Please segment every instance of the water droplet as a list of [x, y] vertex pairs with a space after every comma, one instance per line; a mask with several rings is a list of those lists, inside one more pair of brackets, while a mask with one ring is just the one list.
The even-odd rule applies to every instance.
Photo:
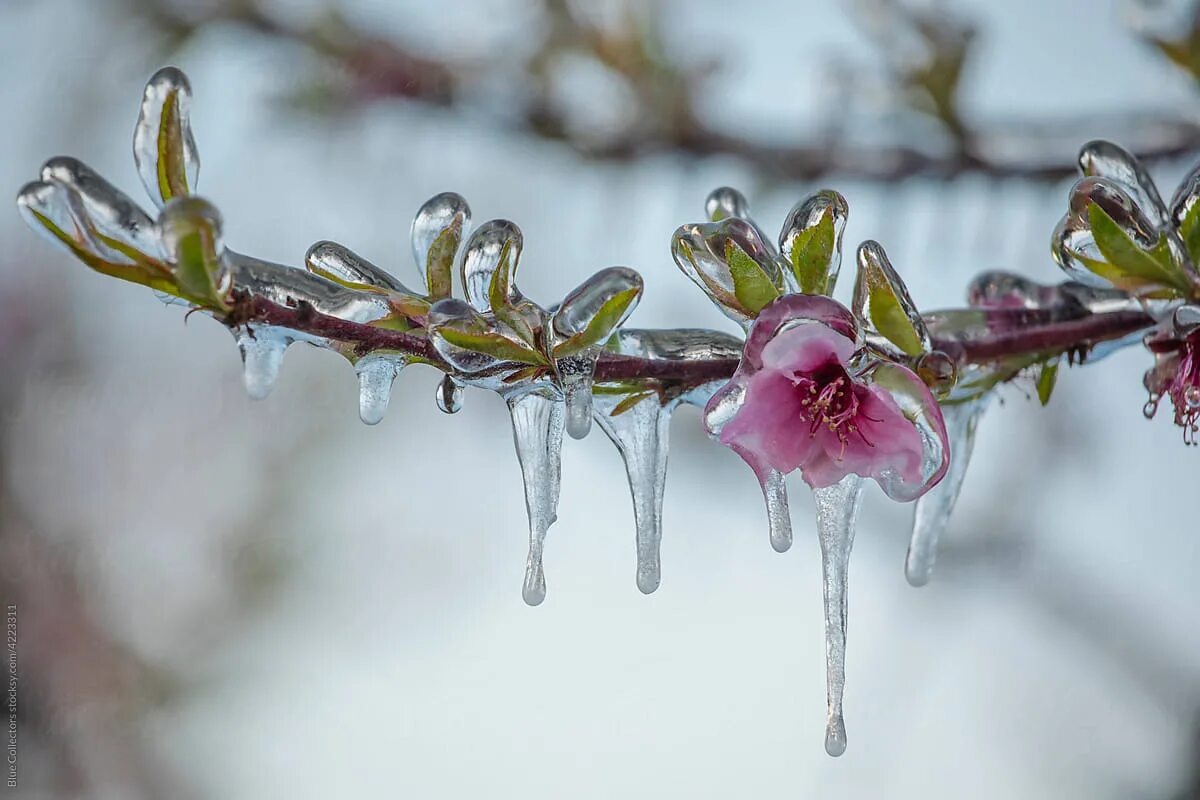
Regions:
[[847, 582], [848, 562], [853, 542], [857, 517], [861, 503], [863, 479], [859, 476], [851, 474], [838, 483], [826, 488], [813, 490], [817, 513], [817, 529], [821, 547], [823, 574], [828, 705], [826, 736], [826, 749], [830, 756], [839, 756], [845, 751], [846, 742], [842, 703], [845, 679], [845, 656], [847, 621]]
[[919, 498], [915, 505], [912, 531], [905, 566], [906, 579], [913, 586], [923, 586], [929, 581], [936, 557], [938, 541], [947, 524], [955, 506], [972, 454], [977, 424], [991, 397], [985, 394], [973, 400], [942, 406], [950, 447], [950, 463], [941, 482]]
[[449, 375], [445, 375], [438, 386], [436, 394], [436, 402], [439, 409], [445, 414], [455, 414], [462, 409], [464, 389], [462, 385]]
[[543, 550], [546, 533], [555, 520], [561, 481], [561, 449], [564, 424], [564, 403], [561, 397], [541, 389], [508, 396], [507, 400], [512, 422], [515, 444], [522, 473], [529, 524], [529, 547], [522, 598], [531, 606], [539, 605], [545, 598], [546, 586], [543, 568]]

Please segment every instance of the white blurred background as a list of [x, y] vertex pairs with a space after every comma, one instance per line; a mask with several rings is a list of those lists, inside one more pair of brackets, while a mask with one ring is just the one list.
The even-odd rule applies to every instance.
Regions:
[[[29, 232], [13, 208], [0, 216], [0, 600], [20, 603], [22, 798], [688, 797], [1179, 798], [1200, 796], [1200, 535], [1195, 518], [1198, 458], [1167, 418], [1143, 419], [1145, 354], [1136, 348], [1064, 375], [1048, 409], [1013, 388], [983, 421], [973, 465], [929, 587], [909, 588], [902, 569], [911, 509], [870, 493], [852, 561], [846, 710], [850, 749], [836, 760], [822, 750], [825, 692], [819, 562], [808, 492], [792, 487], [797, 544], [784, 556], [771, 551], [757, 482], [736, 457], [704, 438], [694, 409], [676, 414], [666, 497], [662, 588], [647, 598], [634, 587], [633, 519], [620, 458], [600, 432], [565, 446], [560, 516], [547, 541], [548, 601], [534, 609], [520, 601], [527, 524], [506, 412], [498, 397], [469, 389], [463, 412], [448, 418], [432, 403], [437, 374], [417, 366], [400, 376], [387, 418], [373, 429], [358, 422], [354, 373], [338, 357], [293, 347], [273, 396], [259, 403], [244, 397], [233, 339], [213, 321], [160, 305], [145, 290], [94, 275]], [[232, 248], [297, 266], [310, 242], [329, 237], [412, 279], [407, 232], [412, 213], [432, 193], [454, 189], [469, 199], [476, 219], [514, 218], [526, 235], [522, 290], [549, 303], [597, 268], [621, 263], [641, 270], [648, 288], [633, 325], [727, 327], [723, 319], [671, 263], [667, 244], [675, 226], [701, 218], [705, 193], [722, 183], [742, 187], [769, 232], [816, 181], [794, 182], [736, 156], [695, 157], [660, 151], [625, 159], [590, 158], [511, 122], [524, 85], [519, 60], [545, 35], [544, 8], [521, 0], [335, 3], [350, 23], [431, 58], [479, 65], [450, 105], [378, 97], [331, 110], [314, 55], [296, 42], [235, 23], [209, 22], [174, 40], [127, 2], [0, 0], [0, 185], [14, 193], [50, 155], [74, 154], [141, 199], [128, 144], [143, 82], [162, 63], [178, 63], [192, 79], [202, 192], [221, 207]], [[1111, 0], [991, 3], [960, 0], [944, 5], [980, 27], [960, 98], [963, 117], [1069, 123], [1080, 134], [1032, 157], [1069, 165], [1082, 139], [1113, 134], [1122, 112], [1196, 118], [1195, 84], [1127, 29], [1128, 8]], [[763, 143], [813, 135], [840, 113], [829, 65], [880, 59], [849, 13], [817, 0], [744, 3], [675, 0], [656, 10], [669, 56], [684, 63], [716, 62], [696, 112], [719, 129]], [[942, 180], [821, 176], [850, 200], [847, 250], [866, 237], [882, 241], [922, 309], [958, 304], [973, 273], [997, 267], [1058, 281], [1047, 245], [1069, 185], [973, 172]], [[576, 141], [638, 122], [628, 91], [587, 64], [563, 58], [551, 71]], [[897, 135], [898, 117], [868, 91], [844, 134], [869, 142]], [[329, 12], [329, 0], [260, 3], [273, 17], [301, 27]], [[1166, 195], [1190, 161], [1155, 162]], [[209, 1], [163, 3], [186, 16]]]

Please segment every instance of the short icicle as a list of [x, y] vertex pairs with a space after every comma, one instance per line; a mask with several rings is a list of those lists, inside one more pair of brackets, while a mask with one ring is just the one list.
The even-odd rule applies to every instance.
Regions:
[[790, 549], [793, 539], [786, 486], [786, 475], [772, 469], [761, 483], [767, 510], [771, 545], [776, 552], [783, 553]]
[[375, 425], [381, 421], [388, 407], [393, 382], [407, 363], [407, 359], [399, 356], [381, 355], [372, 355], [360, 359], [355, 366], [359, 381], [359, 412], [361, 421], [368, 425]]
[[292, 343], [293, 339], [281, 330], [265, 326], [257, 326], [252, 329], [245, 327], [236, 328], [233, 332], [243, 361], [243, 382], [249, 397], [258, 400], [265, 399], [271, 392], [276, 382], [287, 347]]
[[538, 389], [508, 396], [507, 400], [512, 422], [515, 445], [522, 472], [529, 524], [529, 549], [522, 598], [531, 606], [539, 605], [545, 599], [546, 587], [542, 561], [544, 541], [548, 529], [555, 521], [561, 481], [561, 450], [564, 427], [564, 403], [561, 396], [548, 390]]
[[662, 511], [668, 453], [668, 443], [670, 419], [674, 404], [663, 405], [657, 394], [652, 394], [614, 417], [611, 412], [625, 396], [619, 395], [601, 395], [597, 397], [595, 417], [599, 425], [618, 448], [624, 460], [633, 501], [636, 530], [637, 565], [636, 582], [639, 590], [646, 595], [654, 592], [660, 585], [660, 547], [662, 531]]
[[987, 394], [961, 403], [944, 405], [942, 409], [950, 444], [951, 456], [947, 472], [941, 482], [916, 501], [910, 542], [905, 563], [906, 580], [916, 588], [925, 585], [930, 579], [937, 553], [938, 540], [945, 529], [955, 506], [973, 449], [977, 424], [988, 402]]
[[592, 421], [593, 389], [593, 376], [600, 350], [592, 347], [588, 352], [561, 359], [557, 364], [566, 404], [566, 431], [573, 439], [584, 439], [590, 431]]
[[817, 526], [822, 554], [826, 649], [828, 705], [825, 748], [830, 756], [841, 756], [846, 749], [847, 739], [842, 710], [842, 700], [845, 677], [845, 661], [848, 561], [853, 542], [857, 517], [861, 502], [863, 478], [852, 473], [833, 486], [813, 490], [817, 512]]

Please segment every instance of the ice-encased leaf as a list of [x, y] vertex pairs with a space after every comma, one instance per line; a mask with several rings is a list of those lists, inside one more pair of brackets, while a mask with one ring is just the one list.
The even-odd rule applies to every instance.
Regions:
[[367, 259], [341, 244], [327, 240], [321, 240], [310, 246], [305, 256], [305, 264], [308, 270], [326, 279], [352, 289], [377, 293], [398, 292], [408, 294], [413, 293], [393, 276]]
[[780, 251], [790, 267], [792, 289], [803, 293], [832, 295], [840, 269], [842, 253], [842, 236], [848, 216], [848, 205], [843, 196], [833, 190], [821, 190], [798, 203], [791, 211], [786, 219], [780, 234], [779, 243]]
[[198, 178], [199, 159], [190, 124], [191, 87], [184, 73], [175, 67], [164, 67], [154, 74], [146, 86], [134, 134], [133, 149], [139, 175], [147, 192], [157, 206], [162, 207], [173, 198], [195, 193]]
[[817, 527], [822, 559], [827, 681], [827, 718], [825, 738], [825, 752], [835, 757], [843, 754], [848, 744], [843, 714], [843, 696], [845, 681], [845, 655], [846, 651], [848, 562], [853, 543], [864, 479], [852, 473], [833, 486], [813, 490], [817, 514]]
[[[157, 228], [131, 201], [113, 199], [111, 193], [120, 193], [74, 159], [54, 159], [44, 171], [45, 179], [27, 184], [18, 192], [17, 205], [22, 217], [31, 228], [94, 270], [124, 280], [152, 287], [158, 291], [174, 295], [178, 293], [173, 275], [162, 261]], [[69, 175], [64, 166], [69, 162], [73, 163]]]
[[67, 157], [57, 157], [46, 162], [41, 171], [41, 180], [61, 184], [69, 188], [77, 195], [81, 209], [87, 220], [95, 242], [103, 248], [109, 260], [145, 264], [156, 264], [161, 255], [157, 231], [153, 220], [130, 198], [78, 159]]
[[449, 375], [445, 375], [439, 383], [435, 397], [438, 408], [445, 414], [454, 414], [461, 410], [463, 402], [463, 388], [462, 384]]
[[973, 450], [977, 425], [991, 397], [991, 393], [984, 393], [975, 398], [964, 402], [944, 405], [942, 411], [946, 426], [950, 449], [950, 461], [946, 473], [941, 482], [919, 498], [915, 504], [911, 536], [905, 563], [906, 580], [913, 586], [923, 586], [929, 581], [936, 558], [938, 542], [947, 525], [957, 501]]
[[1061, 268], [1074, 279], [1091, 285], [1110, 286], [1148, 296], [1169, 296], [1189, 292], [1193, 278], [1180, 239], [1157, 228], [1121, 183], [1102, 177], [1086, 177], [1077, 182], [1071, 192], [1068, 211], [1055, 230], [1052, 253]]
[[1084, 177], [1097, 177], [1113, 181], [1121, 185], [1136, 201], [1141, 210], [1157, 228], [1166, 224], [1167, 214], [1164, 204], [1154, 182], [1138, 159], [1128, 151], [1112, 142], [1104, 140], [1093, 140], [1082, 146], [1078, 158], [1079, 167]]
[[522, 595], [526, 603], [534, 607], [544, 601], [546, 591], [543, 563], [544, 541], [549, 528], [555, 521], [561, 481], [561, 450], [564, 425], [564, 403], [561, 397], [549, 391], [536, 390], [511, 394], [507, 399], [511, 417], [516, 450], [522, 473], [529, 524], [529, 548]]
[[444, 192], [433, 197], [423, 204], [414, 218], [411, 230], [411, 243], [415, 262], [424, 275], [429, 298], [435, 300], [450, 297], [452, 288], [452, 274], [456, 256], [465, 231], [470, 224], [470, 209], [464, 198], [454, 192]]
[[[467, 302], [477, 311], [484, 312], [492, 310], [491, 292], [494, 282], [504, 287], [506, 295], [511, 296], [516, 292], [515, 285], [516, 273], [523, 244], [523, 237], [518, 225], [507, 220], [493, 220], [485, 223], [472, 233], [468, 241], [463, 261], [461, 278]], [[501, 271], [500, 280], [496, 280], [497, 271]]]
[[232, 275], [222, 238], [222, 219], [216, 207], [200, 197], [179, 196], [167, 203], [160, 214], [158, 224], [163, 250], [168, 259], [183, 297], [204, 306], [225, 310], [230, 308], [228, 297], [232, 284]]
[[552, 315], [551, 322], [558, 341], [553, 350], [556, 358], [567, 357], [604, 342], [622, 325], [635, 309], [643, 290], [643, 281], [639, 273], [626, 267], [610, 267], [597, 272], [569, 293]]
[[483, 371], [505, 361], [531, 365], [545, 365], [549, 362], [543, 354], [511, 336], [499, 326], [494, 318], [478, 311], [466, 303], [454, 297], [435, 302], [429, 313], [427, 330], [430, 340], [441, 356], [462, 372], [470, 373]]
[[853, 295], [853, 310], [860, 319], [869, 319], [877, 331], [908, 355], [916, 356], [931, 349], [928, 331], [902, 280], [892, 266], [882, 246], [877, 242], [869, 240], [861, 244], [858, 250], [858, 270]]
[[747, 328], [761, 309], [783, 292], [782, 272], [777, 258], [753, 225], [745, 220], [731, 217], [718, 222], [684, 225], [676, 231], [672, 240], [672, 254], [679, 268], [705, 292], [726, 315]]

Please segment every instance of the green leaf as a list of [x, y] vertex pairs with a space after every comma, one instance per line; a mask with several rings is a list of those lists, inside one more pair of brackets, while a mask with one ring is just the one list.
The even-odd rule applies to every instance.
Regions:
[[882, 247], [877, 242], [869, 241], [859, 247], [858, 262], [859, 269], [854, 290], [854, 309], [859, 316], [869, 319], [877, 331], [908, 355], [918, 356], [927, 351], [928, 335], [902, 280], [892, 267]]
[[809, 294], [827, 294], [831, 291], [829, 267], [834, 255], [835, 237], [833, 208], [826, 210], [817, 224], [801, 231], [796, 235], [792, 243], [791, 260], [793, 271], [802, 292]]
[[80, 261], [95, 271], [123, 280], [143, 285], [176, 297], [182, 296], [173, 276], [169, 276], [163, 269], [153, 269], [141, 263], [132, 265], [115, 263], [101, 257], [86, 247], [76, 238], [67, 233], [49, 217], [38, 210], [30, 208], [29, 213], [56, 239], [60, 242]]
[[1089, 203], [1087, 209], [1089, 224], [1097, 246], [1108, 263], [1108, 267], [1100, 267], [1096, 260], [1084, 258], [1083, 263], [1099, 275], [1107, 279], [1118, 288], [1128, 290], [1151, 286], [1156, 286], [1186, 294], [1190, 291], [1190, 283], [1181, 268], [1173, 262], [1164, 235], [1152, 250], [1143, 249], [1102, 207], [1095, 203]]
[[203, 226], [198, 226], [178, 239], [178, 256], [175, 267], [176, 277], [180, 287], [186, 295], [201, 301], [206, 305], [225, 310], [230, 307], [227, 299], [219, 293], [217, 283], [217, 276], [221, 268], [220, 259], [216, 252], [211, 229]]
[[554, 347], [554, 358], [561, 358], [573, 355], [589, 347], [607, 340], [624, 317], [627, 311], [640, 298], [641, 286], [616, 293], [603, 304], [584, 329]]
[[535, 333], [528, 321], [518, 308], [511, 302], [511, 289], [510, 280], [513, 269], [510, 263], [511, 255], [511, 241], [507, 241], [503, 246], [498, 265], [493, 273], [489, 287], [489, 303], [492, 313], [516, 335], [520, 340], [533, 349], [538, 349]]
[[544, 355], [536, 350], [528, 348], [498, 333], [488, 331], [466, 330], [448, 326], [442, 326], [437, 329], [436, 334], [450, 344], [460, 348], [489, 355], [497, 359], [535, 365], [545, 365], [547, 361]]
[[462, 232], [462, 224], [460, 219], [456, 218], [438, 234], [428, 251], [426, 269], [426, 280], [429, 298], [434, 300], [450, 297], [452, 290], [452, 276], [454, 260], [460, 243]]
[[731, 274], [736, 299], [748, 316], [755, 316], [767, 305], [779, 297], [780, 292], [764, 269], [732, 239], [727, 239], [725, 250], [725, 258]]
[[1187, 250], [1194, 263], [1200, 263], [1200, 202], [1194, 202], [1179, 226], [1179, 232]]
[[1037, 393], [1042, 406], [1046, 406], [1049, 402], [1052, 393], [1055, 386], [1060, 363], [1059, 358], [1043, 363], [1038, 376], [1036, 384]]
[[172, 198], [189, 194], [184, 156], [184, 131], [179, 108], [179, 93], [177, 89], [168, 93], [164, 101], [157, 141], [157, 169], [159, 190], [164, 203]]
[[649, 398], [655, 397], [657, 393], [651, 390], [629, 395], [627, 396], [616, 405], [608, 415], [614, 417], [625, 413], [633, 408], [639, 403]]

